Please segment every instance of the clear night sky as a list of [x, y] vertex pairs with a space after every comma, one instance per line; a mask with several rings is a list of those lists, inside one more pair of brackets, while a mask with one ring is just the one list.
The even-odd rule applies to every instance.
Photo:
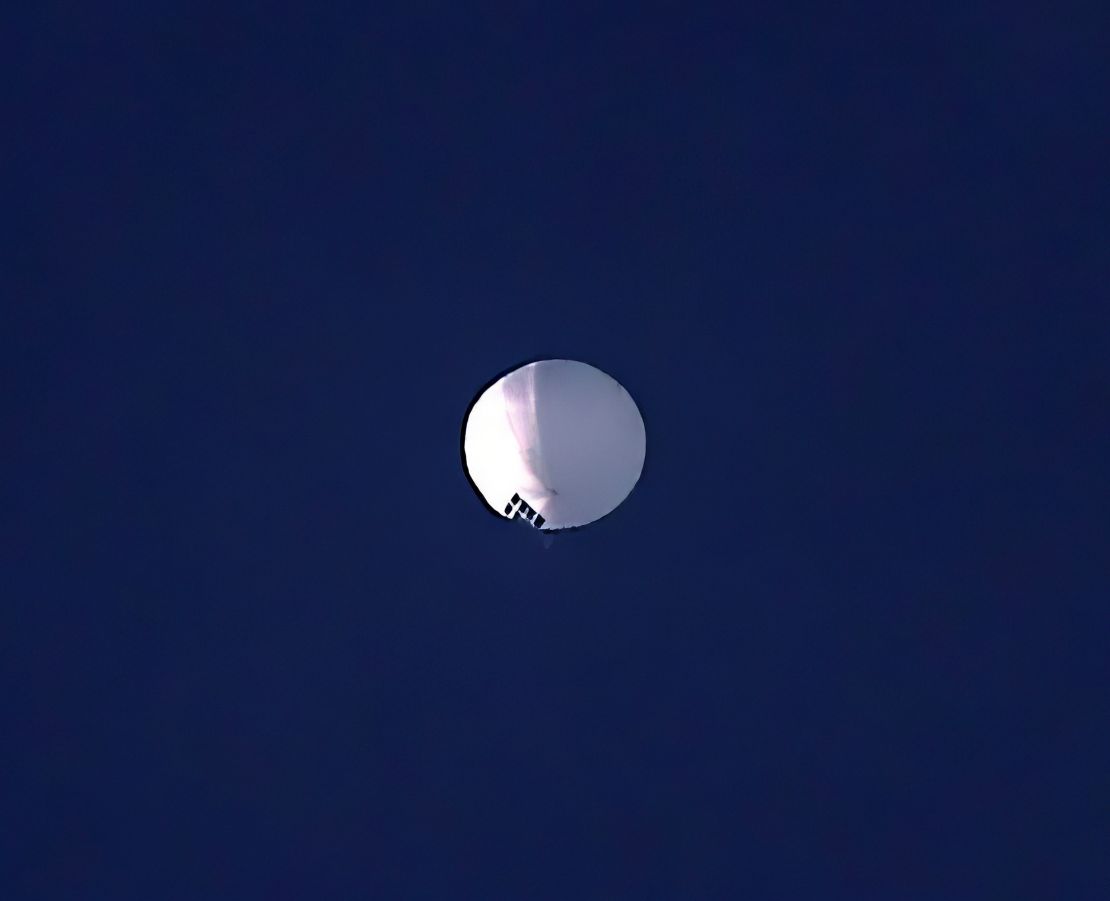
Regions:
[[[1110, 61], [1107, 4], [705, 4], [188, 4], [34, 3], [6, 20], [0, 347], [0, 897], [5, 901], [280, 899], [912, 900], [1110, 898], [1107, 706], [1110, 579]], [[629, 390], [645, 416], [648, 450], [642, 483], [612, 516], [545, 549], [537, 534], [489, 515], [459, 465], [459, 425], [475, 392], [498, 371], [542, 355], [581, 359], [607, 370]]]

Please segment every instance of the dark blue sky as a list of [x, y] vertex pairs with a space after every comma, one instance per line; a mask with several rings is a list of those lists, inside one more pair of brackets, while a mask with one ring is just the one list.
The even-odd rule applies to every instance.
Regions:
[[[1108, 898], [1107, 651], [1110, 548], [1109, 480], [1110, 72], [1105, 4], [779, 5], [749, 11], [642, 4], [333, 4], [311, 7], [31, 3], [5, 25], [11, 103], [4, 117], [0, 659], [2, 682], [0, 897], [7, 899], [900, 899]], [[629, 389], [646, 418], [649, 455], [641, 484], [616, 514], [545, 549], [532, 532], [488, 515], [459, 467], [459, 424], [476, 390], [509, 365], [548, 354], [598, 364]]]

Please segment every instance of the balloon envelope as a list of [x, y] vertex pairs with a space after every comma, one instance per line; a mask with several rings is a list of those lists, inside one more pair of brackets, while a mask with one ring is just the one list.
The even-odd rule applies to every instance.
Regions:
[[627, 497], [640, 477], [646, 453], [645, 427], [638, 409], [628, 392], [609, 375], [587, 364], [569, 360], [543, 360], [515, 369], [486, 388], [473, 403], [464, 425], [463, 444], [464, 465], [476, 490], [496, 513], [508, 517], [522, 515], [546, 531], [583, 526], [607, 515]]

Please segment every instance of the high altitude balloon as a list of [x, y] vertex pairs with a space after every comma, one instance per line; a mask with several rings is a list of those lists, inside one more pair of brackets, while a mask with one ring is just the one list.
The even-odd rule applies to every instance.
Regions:
[[645, 459], [646, 439], [644, 424], [635, 402], [621, 385], [601, 370], [578, 361], [555, 359], [526, 364], [495, 381], [476, 398], [465, 420], [463, 436], [463, 461], [473, 486], [494, 511], [509, 518], [522, 517], [544, 531], [584, 526], [608, 514], [626, 498], [639, 479]]

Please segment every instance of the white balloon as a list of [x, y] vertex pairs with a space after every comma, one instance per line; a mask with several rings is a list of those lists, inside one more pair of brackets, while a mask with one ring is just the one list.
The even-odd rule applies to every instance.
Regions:
[[463, 461], [475, 489], [494, 511], [509, 518], [522, 516], [544, 531], [580, 527], [607, 515], [626, 498], [640, 478], [646, 454], [646, 434], [641, 414], [628, 392], [610, 376], [592, 366], [572, 360], [545, 360], [520, 367], [492, 383], [473, 403], [463, 428]]

